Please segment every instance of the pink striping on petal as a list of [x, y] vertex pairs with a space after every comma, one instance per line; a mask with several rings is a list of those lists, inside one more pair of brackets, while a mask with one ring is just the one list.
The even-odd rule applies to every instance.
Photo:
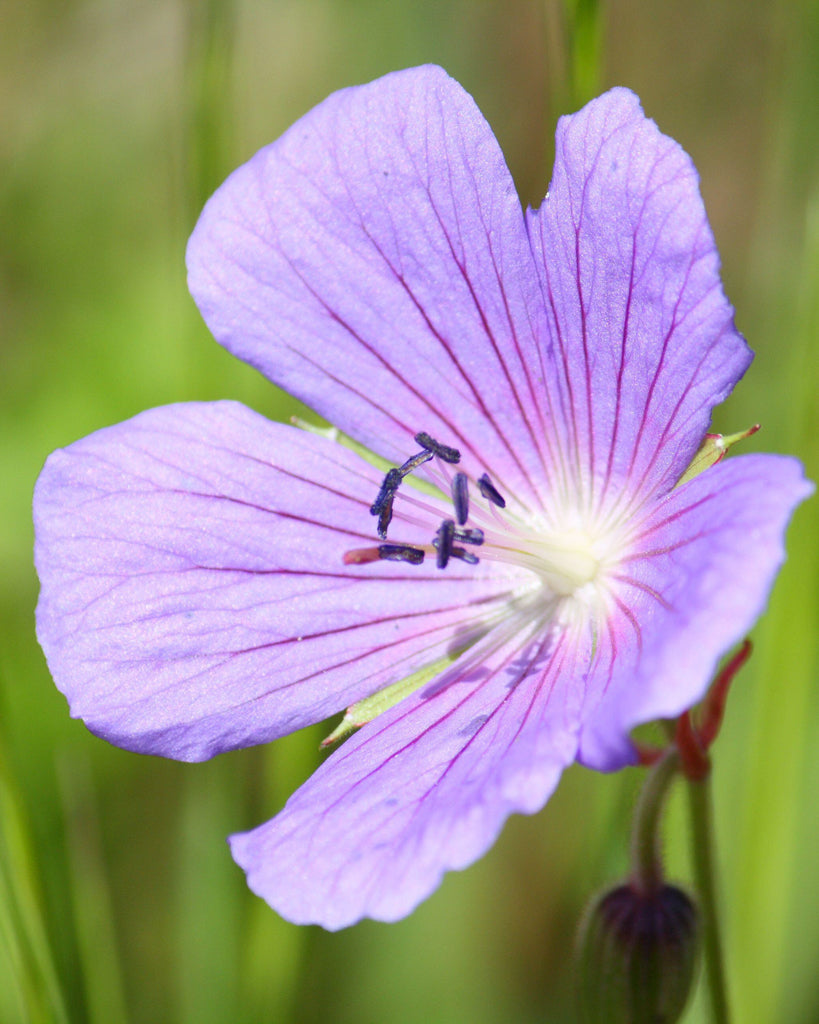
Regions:
[[[43, 586], [37, 612], [38, 634], [58, 683], [92, 730], [128, 748], [196, 760], [225, 749], [262, 742], [329, 715], [445, 655], [460, 630], [468, 636], [515, 585], [514, 574], [494, 581], [464, 565], [441, 578], [433, 568], [394, 565], [344, 566], [343, 552], [370, 539], [368, 504], [377, 491], [379, 473], [353, 453], [323, 439], [266, 420], [232, 403], [161, 408], [99, 433], [51, 457], [37, 487], [37, 564]], [[408, 541], [430, 540], [415, 527], [405, 526]]]

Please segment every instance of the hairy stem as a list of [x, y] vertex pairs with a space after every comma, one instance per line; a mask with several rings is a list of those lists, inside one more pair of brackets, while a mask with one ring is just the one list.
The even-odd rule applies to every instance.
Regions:
[[636, 806], [632, 834], [631, 860], [632, 864], [632, 882], [643, 893], [656, 891], [663, 883], [663, 877], [659, 831], [660, 819], [667, 792], [679, 766], [679, 754], [675, 747], [670, 747], [652, 767], [643, 786]]

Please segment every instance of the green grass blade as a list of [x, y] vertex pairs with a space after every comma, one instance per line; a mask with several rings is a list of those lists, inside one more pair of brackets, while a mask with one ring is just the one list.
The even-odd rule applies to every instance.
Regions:
[[68, 1019], [49, 941], [32, 842], [10, 771], [0, 748], [0, 1020], [13, 1024], [67, 1024]]

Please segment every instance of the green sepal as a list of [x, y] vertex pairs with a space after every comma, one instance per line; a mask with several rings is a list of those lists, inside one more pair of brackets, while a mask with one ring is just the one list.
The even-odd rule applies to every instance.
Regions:
[[359, 728], [379, 716], [416, 691], [451, 665], [463, 651], [458, 650], [451, 654], [443, 657], [405, 678], [350, 706], [345, 713], [340, 723], [321, 743], [321, 747], [325, 748], [345, 739]]
[[[390, 463], [333, 426], [322, 426], [311, 423], [297, 416], [291, 416], [291, 423], [300, 429], [335, 442], [353, 451], [371, 465], [383, 472], [395, 467]], [[430, 496], [441, 497], [441, 489], [428, 481], [418, 477], [413, 474], [408, 474], [402, 481], [402, 485], [407, 485]], [[408, 450], [408, 455], [413, 453]]]
[[757, 432], [761, 428], [758, 423], [743, 431], [731, 435], [707, 434], [689, 466], [679, 480], [677, 486], [684, 484], [698, 475], [722, 459], [730, 448], [739, 441], [743, 440]]
[[384, 471], [389, 468], [389, 463], [384, 459], [376, 455], [367, 448], [354, 440], [334, 426], [324, 426], [310, 422], [298, 416], [292, 416], [290, 422], [299, 429], [337, 443], [354, 451], [371, 464]]

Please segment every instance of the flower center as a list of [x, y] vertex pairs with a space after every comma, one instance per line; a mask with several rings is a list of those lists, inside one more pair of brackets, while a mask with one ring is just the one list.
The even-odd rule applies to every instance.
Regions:
[[509, 550], [510, 561], [527, 566], [540, 576], [552, 591], [560, 595], [569, 595], [596, 578], [602, 562], [595, 552], [593, 537], [583, 530], [566, 530], [552, 532], [543, 532], [526, 539], [525, 546], [522, 538], [509, 537], [510, 541], [518, 540], [518, 544], [507, 549], [503, 539], [497, 546], [499, 551]]
[[[383, 560], [421, 564], [429, 554], [435, 558], [439, 569], [446, 569], [454, 560], [474, 565], [481, 560], [494, 561], [529, 570], [551, 598], [564, 598], [587, 592], [593, 602], [623, 545], [611, 531], [583, 522], [578, 515], [570, 513], [525, 519], [513, 508], [508, 510], [506, 500], [486, 473], [475, 482], [454, 467], [460, 462], [460, 451], [440, 443], [424, 432], [414, 438], [422, 449], [400, 467], [388, 470], [370, 512], [378, 518], [378, 535], [384, 542], [376, 547], [347, 551], [343, 559], [347, 565]], [[435, 458], [443, 483], [452, 493], [453, 517], [442, 520], [429, 544], [406, 544], [386, 542], [396, 498], [403, 481], [420, 466]], [[418, 490], [401, 490], [400, 520], [421, 527], [439, 513]]]

